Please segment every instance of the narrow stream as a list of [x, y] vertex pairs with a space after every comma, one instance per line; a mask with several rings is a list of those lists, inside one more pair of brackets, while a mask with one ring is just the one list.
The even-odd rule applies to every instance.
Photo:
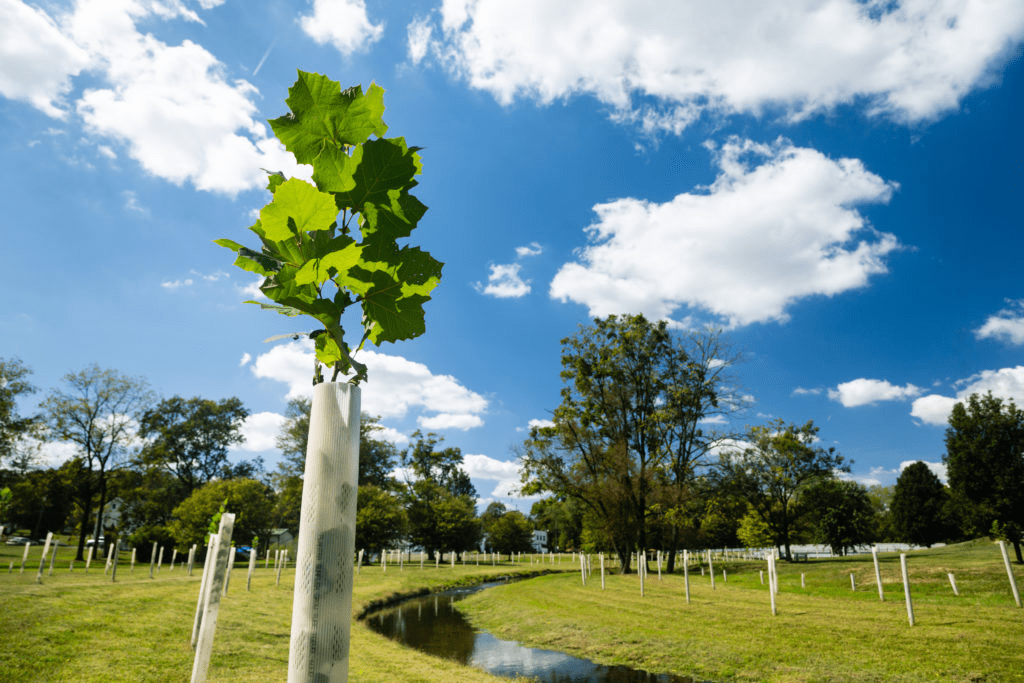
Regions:
[[473, 592], [498, 584], [492, 584], [414, 598], [368, 616], [366, 622], [371, 629], [406, 645], [436, 656], [452, 659], [503, 677], [525, 676], [551, 683], [697, 683], [694, 679], [667, 674], [653, 674], [623, 666], [606, 666], [558, 652], [521, 646], [517, 643], [498, 639], [489, 633], [475, 630], [454, 605]]

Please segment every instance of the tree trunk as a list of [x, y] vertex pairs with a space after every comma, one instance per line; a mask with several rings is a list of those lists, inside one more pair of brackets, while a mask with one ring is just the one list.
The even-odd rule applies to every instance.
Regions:
[[631, 551], [627, 550], [617, 550], [616, 552], [619, 558], [621, 567], [620, 572], [622, 574], [627, 574], [631, 573]]
[[1022, 557], [1022, 553], [1021, 542], [1019, 538], [1012, 541], [1014, 548], [1017, 564], [1024, 564], [1024, 557]]
[[668, 551], [668, 558], [666, 566], [666, 572], [669, 574], [673, 574], [675, 567], [676, 551], [674, 547]]
[[90, 490], [88, 495], [83, 497], [83, 501], [80, 501], [82, 508], [82, 512], [80, 526], [80, 532], [76, 557], [76, 561], [84, 562], [84, 552], [86, 536], [88, 531], [88, 526], [91, 515], [91, 499], [92, 493]]

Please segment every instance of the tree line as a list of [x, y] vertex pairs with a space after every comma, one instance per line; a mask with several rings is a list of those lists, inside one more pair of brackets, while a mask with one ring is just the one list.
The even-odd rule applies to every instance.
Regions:
[[[875, 541], [903, 541], [925, 545], [988, 534], [1011, 542], [1020, 563], [1024, 508], [1024, 410], [992, 394], [968, 396], [951, 410], [942, 457], [949, 477], [946, 484], [922, 461], [904, 468], [894, 486], [864, 486], [847, 477], [852, 463], [823, 441], [815, 422], [792, 423], [778, 418], [737, 432], [729, 427], [749, 402], [733, 372], [739, 361], [718, 331], [678, 332], [640, 316], [609, 316], [584, 326], [562, 342], [561, 402], [547, 422], [532, 427], [528, 438], [517, 448], [524, 495], [542, 496], [527, 516], [495, 502], [478, 516], [474, 486], [462, 466], [462, 453], [435, 434], [415, 433], [404, 450], [382, 438], [378, 417], [361, 416], [356, 544], [372, 553], [401, 545], [422, 548], [430, 554], [486, 547], [503, 553], [530, 552], [533, 529], [547, 530], [550, 549], [606, 551], [616, 554], [627, 573], [636, 550], [668, 549], [668, 571], [674, 571], [677, 548], [778, 546], [781, 556], [791, 559], [793, 543], [827, 543], [837, 555]], [[260, 459], [230, 463], [227, 450], [242, 441], [241, 426], [249, 413], [239, 399], [156, 398], [144, 380], [94, 366], [68, 376], [42, 400], [40, 415], [21, 416], [16, 402], [35, 390], [21, 361], [0, 359], [0, 520], [28, 530], [75, 528], [81, 557], [87, 537], [105, 533], [104, 515], [111, 501], [119, 501], [117, 533], [144, 551], [153, 542], [182, 547], [203, 541], [210, 517], [223, 505], [238, 515], [235, 534], [241, 544], [268, 544], [272, 528], [298, 532], [310, 405], [303, 397], [290, 401], [277, 442], [282, 461], [269, 473]], [[31, 443], [61, 440], [74, 446], [74, 455], [56, 469], [33, 468]]]
[[[37, 390], [29, 381], [30, 370], [17, 360], [0, 361], [0, 522], [37, 538], [48, 531], [73, 530], [77, 536], [77, 557], [83, 560], [89, 537], [112, 543], [116, 537], [147, 555], [153, 543], [182, 548], [205, 543], [211, 518], [221, 509], [236, 513], [235, 543], [268, 548], [274, 529], [298, 534], [310, 405], [305, 397], [290, 401], [276, 444], [283, 456], [277, 467], [268, 473], [262, 460], [230, 462], [228, 450], [243, 441], [242, 427], [249, 412], [238, 398], [215, 399], [174, 397], [157, 399], [145, 380], [94, 366], [69, 374], [41, 401], [39, 415], [21, 416], [16, 400]], [[486, 535], [488, 548], [507, 553], [532, 550], [532, 527], [524, 515], [493, 503], [484, 515], [476, 515], [476, 491], [462, 467], [461, 450], [444, 446], [439, 435], [415, 433], [413, 443], [403, 451], [380, 437], [379, 418], [361, 415], [357, 545], [371, 553], [409, 543], [433, 553], [474, 549]], [[63, 441], [73, 446], [73, 455], [57, 468], [37, 468], [34, 455], [44, 441]]]
[[875, 541], [896, 540], [926, 545], [987, 534], [1010, 540], [1021, 562], [1021, 531], [1024, 526], [1024, 413], [1012, 403], [990, 395], [970, 397], [953, 408], [946, 435], [947, 486], [921, 461], [904, 469], [894, 487], [866, 487], [848, 478], [852, 463], [822, 441], [814, 421], [791, 423], [778, 419], [737, 432], [728, 427], [747, 402], [732, 372], [740, 358], [729, 349], [719, 332], [705, 330], [683, 334], [672, 331], [666, 322], [650, 322], [641, 315], [611, 316], [581, 327], [575, 335], [562, 340], [561, 401], [547, 424], [535, 426], [519, 450], [524, 492], [550, 496], [534, 507], [534, 516], [545, 521], [561, 544], [613, 551], [627, 573], [635, 551], [653, 548], [668, 549], [668, 571], [674, 570], [676, 548], [778, 546], [781, 556], [792, 560], [791, 546], [798, 542], [824, 543], [838, 554]]

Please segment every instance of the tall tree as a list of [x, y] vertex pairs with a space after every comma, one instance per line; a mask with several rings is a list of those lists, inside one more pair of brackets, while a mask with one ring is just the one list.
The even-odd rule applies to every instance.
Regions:
[[233, 541], [236, 545], [250, 544], [255, 536], [265, 539], [269, 537], [273, 519], [274, 495], [272, 489], [262, 483], [252, 479], [213, 480], [195, 491], [173, 510], [174, 521], [169, 525], [175, 540], [182, 549], [205, 541], [211, 518], [223, 504], [225, 512], [236, 513]]
[[918, 461], [907, 466], [900, 474], [895, 485], [891, 507], [892, 523], [898, 540], [928, 547], [937, 542], [946, 540], [951, 530], [946, 522], [950, 496], [938, 477], [924, 462]]
[[488, 546], [492, 551], [501, 554], [508, 554], [511, 561], [513, 553], [520, 552], [530, 552], [533, 548], [532, 540], [533, 534], [532, 526], [526, 516], [515, 510], [506, 512], [493, 521], [487, 528]]
[[715, 439], [703, 431], [702, 423], [723, 405], [719, 395], [728, 359], [718, 358], [720, 347], [715, 334], [691, 339], [688, 344], [672, 336], [665, 321], [652, 323], [641, 315], [621, 316], [612, 315], [562, 340], [562, 402], [554, 412], [553, 426], [535, 427], [520, 452], [525, 492], [552, 492], [556, 497], [580, 501], [590, 512], [589, 517], [604, 525], [600, 535], [611, 543], [624, 571], [629, 573], [632, 551], [647, 547], [649, 514], [655, 502], [676, 512], [670, 523], [678, 537], [680, 509], [692, 504], [694, 476]]
[[759, 513], [770, 529], [775, 543], [784, 549], [785, 557], [791, 560], [791, 537], [799, 522], [810, 512], [810, 508], [799, 504], [799, 497], [810, 485], [833, 476], [835, 471], [849, 471], [849, 466], [834, 448], [825, 449], [814, 445], [819, 430], [811, 421], [799, 427], [776, 420], [766, 425], [749, 428], [747, 436], [749, 446], [740, 451], [726, 451], [721, 457], [717, 474], [725, 488], [747, 502]]
[[463, 457], [460, 449], [452, 447], [438, 448], [442, 440], [438, 435], [416, 433], [412, 436], [417, 440], [401, 453], [401, 464], [408, 474], [405, 484], [410, 541], [426, 549], [432, 559], [435, 551], [455, 550], [460, 551], [474, 548], [480, 539], [480, 525], [475, 512], [476, 491], [468, 474], [461, 468]]
[[18, 412], [17, 403], [18, 397], [35, 392], [35, 387], [26, 379], [32, 372], [18, 359], [0, 359], [0, 463], [14, 457], [18, 440], [29, 434], [37, 419], [33, 417], [22, 417]]
[[405, 535], [408, 522], [406, 513], [401, 501], [395, 492], [383, 489], [373, 484], [367, 484], [359, 487], [355, 539], [355, 547], [373, 553], [394, 547]]
[[955, 498], [963, 507], [962, 513], [968, 530], [976, 534], [989, 532], [993, 527], [999, 529], [1013, 545], [1018, 563], [1024, 562], [1021, 545], [1024, 528], [1024, 410], [1018, 408], [1012, 400], [1004, 401], [989, 392], [985, 395], [972, 394], [967, 401], [956, 403], [951, 412], [945, 437], [946, 451], [943, 459], [947, 466], [949, 486]]
[[76, 559], [82, 560], [94, 499], [98, 495], [96, 527], [101, 527], [104, 507], [107, 501], [107, 484], [110, 471], [124, 462], [136, 441], [137, 425], [154, 399], [144, 379], [127, 376], [116, 371], [103, 369], [95, 364], [79, 372], [67, 374], [63, 379], [64, 388], [53, 389], [43, 403], [51, 439], [73, 443], [79, 456], [82, 470], [76, 488], [75, 499], [81, 509], [81, 526]]
[[234, 397], [215, 401], [198, 397], [187, 399], [177, 396], [164, 400], [143, 415], [138, 434], [149, 442], [142, 451], [140, 460], [144, 465], [159, 468], [175, 476], [180, 484], [179, 502], [191, 495], [193, 491], [210, 481], [225, 474], [225, 467], [231, 468], [226, 455], [229, 447], [245, 440], [240, 430], [249, 413], [238, 398]]
[[814, 537], [817, 542], [829, 545], [834, 555], [843, 555], [859, 546], [875, 541], [878, 524], [874, 508], [866, 488], [856, 482], [840, 480], [836, 478], [826, 478], [816, 483], [806, 491], [802, 504], [810, 509], [809, 514], [813, 528]]

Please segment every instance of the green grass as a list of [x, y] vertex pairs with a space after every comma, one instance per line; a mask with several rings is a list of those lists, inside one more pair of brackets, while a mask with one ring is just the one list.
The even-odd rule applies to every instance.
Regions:
[[[42, 584], [35, 583], [42, 547], [33, 546], [24, 574], [19, 573], [22, 548], [0, 546], [0, 681], [72, 681], [179, 682], [189, 680], [194, 656], [190, 638], [201, 573], [199, 568], [190, 579], [180, 566], [172, 571], [166, 566], [150, 580], [148, 563], [128, 568], [129, 553], [122, 553], [115, 584], [104, 574], [103, 561], [94, 561], [88, 575], [80, 562], [72, 572], [67, 568], [74, 550], [62, 547], [52, 578], [45, 569]], [[275, 585], [274, 571], [259, 563], [250, 593], [246, 591], [247, 563], [238, 563], [221, 606], [209, 672], [209, 681], [286, 681], [294, 568], [283, 571], [280, 586]], [[474, 669], [413, 651], [373, 632], [361, 621], [353, 623], [349, 681], [495, 682], [503, 680]], [[355, 582], [353, 605], [356, 614], [371, 603], [398, 595], [532, 569], [529, 565], [463, 565], [420, 568], [418, 562], [402, 571], [392, 565], [383, 573], [379, 566], [362, 568]], [[14, 573], [7, 573], [10, 561], [15, 560]]]
[[[682, 575], [648, 576], [644, 598], [640, 598], [638, 577], [609, 575], [603, 592], [596, 572], [584, 589], [576, 570], [479, 592], [459, 604], [476, 623], [501, 637], [583, 656], [596, 661], [719, 681], [1024, 681], [1024, 612], [1014, 605], [998, 548], [985, 541], [909, 554], [916, 627], [907, 625], [898, 555], [881, 556], [886, 602], [879, 603], [870, 555], [780, 565], [779, 615], [770, 615], [767, 589], [759, 583], [760, 562], [716, 562], [716, 590], [697, 572], [691, 572], [691, 604], [685, 604]], [[181, 568], [164, 568], [150, 580], [148, 562], [128, 571], [128, 553], [122, 554], [116, 583], [111, 583], [99, 559], [85, 575], [80, 564], [67, 571], [73, 550], [62, 546], [52, 578], [45, 569], [42, 585], [36, 583], [41, 548], [33, 545], [24, 575], [18, 573], [22, 548], [0, 546], [0, 681], [187, 681], [194, 657], [189, 642], [201, 572], [188, 579]], [[273, 570], [258, 569], [251, 592], [245, 591], [246, 564], [238, 564], [220, 611], [210, 670], [210, 681], [282, 681], [286, 679], [293, 570], [286, 570], [276, 587]], [[488, 674], [404, 648], [357, 622], [353, 623], [350, 681], [500, 681]], [[574, 569], [568, 559], [559, 565], [443, 566], [363, 568], [355, 583], [354, 612], [391, 597], [518, 570]], [[954, 571], [962, 595], [954, 598], [945, 573]], [[1024, 567], [1014, 565], [1019, 587], [1024, 588]], [[857, 591], [850, 591], [849, 572], [856, 574]]]
[[[908, 561], [916, 625], [909, 627], [904, 600], [898, 553], [879, 557], [886, 602], [879, 602], [871, 555], [779, 565], [780, 589], [777, 617], [770, 614], [769, 594], [758, 578], [764, 562], [716, 563], [716, 590], [712, 590], [709, 577], [691, 571], [691, 603], [687, 605], [682, 575], [648, 575], [642, 599], [637, 576], [607, 576], [605, 591], [596, 572], [583, 588], [578, 575], [555, 575], [495, 588], [464, 600], [459, 606], [475, 624], [503, 638], [571, 653], [599, 662], [719, 681], [1024, 681], [1024, 611], [1015, 607], [999, 549], [990, 543], [982, 541], [909, 554]], [[961, 596], [954, 598], [946, 575], [954, 571]], [[1013, 565], [1019, 588], [1024, 586], [1024, 567]], [[849, 574], [854, 573], [858, 590], [851, 592]], [[722, 569], [727, 569], [728, 582], [722, 582]], [[805, 574], [806, 588], [801, 588], [801, 573]]]

